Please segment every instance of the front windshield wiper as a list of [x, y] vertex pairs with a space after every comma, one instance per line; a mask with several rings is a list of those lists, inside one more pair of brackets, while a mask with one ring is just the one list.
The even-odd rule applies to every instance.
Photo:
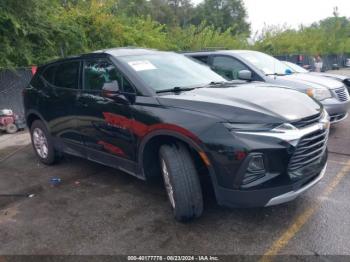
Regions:
[[209, 87], [211, 85], [224, 85], [229, 82], [221, 81], [213, 81], [209, 83]]
[[206, 86], [204, 87], [234, 87], [238, 85], [247, 83], [247, 81], [243, 80], [232, 80], [230, 81], [225, 81], [215, 82], [211, 82]]
[[179, 86], [168, 89], [160, 90], [156, 91], [156, 93], [161, 93], [170, 92], [179, 93], [183, 91], [190, 91], [195, 89], [195, 87], [177, 87]]

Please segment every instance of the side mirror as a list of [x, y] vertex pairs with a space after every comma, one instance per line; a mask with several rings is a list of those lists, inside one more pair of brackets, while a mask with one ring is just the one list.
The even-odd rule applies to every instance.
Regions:
[[120, 92], [120, 90], [118, 82], [114, 80], [114, 81], [107, 83], [104, 84], [102, 88], [102, 96], [108, 98], [112, 99], [116, 102], [121, 104], [125, 104], [127, 105], [131, 103], [131, 102], [125, 95]]
[[119, 93], [120, 90], [118, 82], [114, 80], [114, 81], [106, 83], [105, 82], [102, 88], [103, 93], [106, 93], [115, 94]]
[[251, 81], [252, 79], [252, 72], [249, 70], [242, 70], [238, 72], [238, 79], [242, 80]]

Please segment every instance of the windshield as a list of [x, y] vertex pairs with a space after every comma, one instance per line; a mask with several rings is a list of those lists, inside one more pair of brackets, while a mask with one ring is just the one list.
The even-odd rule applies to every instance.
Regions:
[[310, 72], [308, 71], [302, 67], [296, 64], [290, 62], [284, 61], [282, 62], [285, 63], [293, 72], [300, 73], [305, 73]]
[[161, 54], [153, 54], [129, 56], [119, 57], [119, 59], [137, 73], [137, 74], [145, 83], [156, 91], [160, 91], [170, 89], [176, 87], [198, 87], [206, 85], [212, 82], [217, 82], [226, 81], [225, 79], [211, 70], [208, 66], [197, 63], [182, 55], [173, 53], [163, 53]]
[[273, 57], [269, 55], [263, 53], [257, 52], [243, 52], [238, 54], [240, 55], [240, 56], [248, 61], [261, 70], [264, 74], [268, 75], [273, 74], [284, 75], [286, 74], [286, 70], [290, 69], [290, 68], [280, 61]]

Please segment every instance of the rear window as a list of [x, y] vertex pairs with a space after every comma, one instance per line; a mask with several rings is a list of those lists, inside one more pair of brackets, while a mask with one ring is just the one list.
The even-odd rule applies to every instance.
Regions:
[[78, 89], [79, 70], [80, 61], [75, 61], [73, 62], [68, 62], [61, 64], [58, 65], [55, 73], [54, 82], [55, 86], [60, 87], [74, 89]]

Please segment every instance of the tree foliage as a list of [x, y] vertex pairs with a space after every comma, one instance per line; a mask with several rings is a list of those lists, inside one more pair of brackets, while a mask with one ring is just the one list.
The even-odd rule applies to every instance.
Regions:
[[178, 51], [185, 50], [199, 50], [213, 48], [225, 48], [229, 49], [248, 48], [260, 50], [272, 54], [335, 54], [350, 53], [350, 20], [344, 17], [339, 17], [338, 10], [334, 10], [334, 16], [323, 20], [308, 27], [302, 26], [296, 30], [286, 27], [267, 27], [257, 36], [253, 45], [248, 45], [247, 38], [250, 33], [250, 25], [246, 20], [247, 14], [242, 0], [205, 0], [196, 6], [189, 0], [0, 0], [0, 67], [6, 67], [27, 66], [33, 64], [40, 64], [55, 58], [106, 48], [125, 46], [136, 46]]
[[339, 17], [335, 12], [335, 16], [324, 19], [307, 27], [301, 26], [297, 30], [284, 27], [266, 27], [259, 36], [254, 46], [255, 49], [270, 53], [275, 55], [290, 54], [304, 54], [313, 55], [322, 54], [320, 55], [329, 54], [350, 54], [350, 20], [345, 17]]
[[[225, 21], [211, 16], [207, 22], [205, 13], [197, 12], [203, 6], [195, 7], [190, 0], [0, 0], [0, 67], [27, 66], [33, 64], [39, 64], [54, 58], [105, 48], [124, 46], [137, 46], [169, 50], [200, 49], [214, 46], [232, 48], [245, 44], [245, 38], [249, 31], [249, 26], [244, 30], [236, 30], [246, 17], [244, 8], [232, 12], [233, 16], [227, 17], [228, 7], [216, 11], [217, 17], [225, 17]], [[205, 1], [204, 5], [209, 10], [214, 1]], [[231, 0], [232, 3], [241, 1]]]
[[196, 14], [193, 19], [195, 22], [195, 24], [199, 24], [205, 21], [216, 29], [220, 29], [223, 33], [229, 29], [234, 34], [245, 34], [249, 35], [250, 31], [250, 25], [246, 20], [247, 14], [244, 6], [242, 0], [204, 0], [204, 2], [200, 3], [196, 10]]

